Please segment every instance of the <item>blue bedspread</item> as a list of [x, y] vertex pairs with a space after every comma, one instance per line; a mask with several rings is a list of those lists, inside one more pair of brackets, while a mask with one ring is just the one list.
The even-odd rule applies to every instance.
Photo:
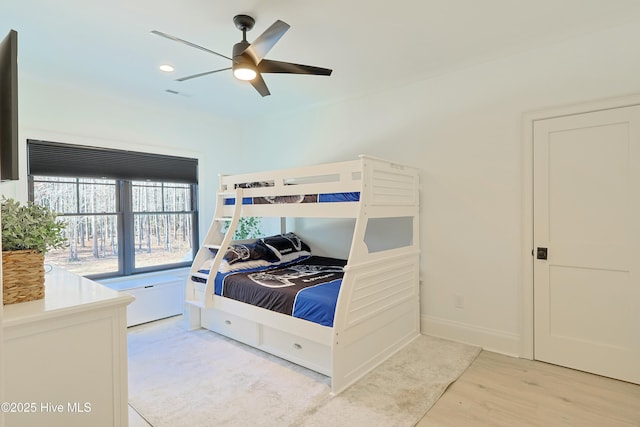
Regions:
[[215, 294], [327, 326], [332, 326], [339, 292], [344, 273], [342, 268], [347, 264], [345, 260], [316, 256], [312, 256], [293, 262], [272, 267], [262, 267], [225, 273], [218, 273], [215, 279], [214, 288]]

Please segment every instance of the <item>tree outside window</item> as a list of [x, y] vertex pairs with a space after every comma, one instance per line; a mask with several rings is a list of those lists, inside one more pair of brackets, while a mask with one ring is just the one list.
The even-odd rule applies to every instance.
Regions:
[[48, 252], [45, 261], [81, 275], [93, 277], [107, 277], [191, 265], [197, 233], [197, 216], [193, 204], [196, 185], [188, 184], [85, 178], [32, 176], [32, 198], [34, 202], [51, 208], [67, 223], [66, 234], [69, 243], [67, 247]]

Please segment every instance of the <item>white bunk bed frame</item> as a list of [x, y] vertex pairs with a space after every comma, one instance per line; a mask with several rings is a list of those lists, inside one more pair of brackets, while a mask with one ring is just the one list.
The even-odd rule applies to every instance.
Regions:
[[[215, 216], [204, 242], [193, 262], [186, 288], [186, 313], [190, 329], [206, 328], [331, 377], [331, 391], [336, 395], [406, 345], [419, 335], [419, 177], [416, 169], [368, 156], [361, 156], [358, 160], [267, 172], [221, 176]], [[241, 216], [254, 217], [356, 218], [355, 228], [337, 304], [333, 327], [324, 326], [220, 296], [214, 295], [214, 278]], [[411, 241], [405, 246], [370, 252], [365, 241], [368, 221], [374, 218], [409, 218], [412, 222]], [[244, 197], [293, 195], [344, 192], [360, 192], [359, 202], [244, 204], [238, 202]], [[218, 248], [209, 276], [198, 273], [199, 266], [213, 256], [209, 248]], [[271, 181], [274, 186], [251, 188], [235, 188], [238, 184]], [[235, 198], [235, 205], [224, 205], [225, 198]], [[206, 284], [193, 281], [192, 277], [206, 278]]]

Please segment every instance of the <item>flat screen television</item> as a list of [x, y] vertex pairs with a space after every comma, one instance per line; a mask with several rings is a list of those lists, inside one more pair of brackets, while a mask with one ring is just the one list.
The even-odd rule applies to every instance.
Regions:
[[18, 180], [18, 175], [18, 64], [18, 43], [18, 33], [12, 29], [0, 44], [0, 180]]

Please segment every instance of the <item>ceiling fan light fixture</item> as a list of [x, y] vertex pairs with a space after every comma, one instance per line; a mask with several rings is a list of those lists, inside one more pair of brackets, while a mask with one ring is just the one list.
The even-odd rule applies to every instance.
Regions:
[[245, 52], [250, 45], [246, 40], [240, 42], [235, 44], [233, 48], [233, 60], [232, 68], [235, 79], [236, 78], [243, 81], [250, 81], [256, 78], [257, 74], [255, 63]]
[[234, 77], [240, 80], [246, 81], [250, 81], [256, 78], [257, 72], [252, 68], [245, 65], [234, 67], [233, 71]]

